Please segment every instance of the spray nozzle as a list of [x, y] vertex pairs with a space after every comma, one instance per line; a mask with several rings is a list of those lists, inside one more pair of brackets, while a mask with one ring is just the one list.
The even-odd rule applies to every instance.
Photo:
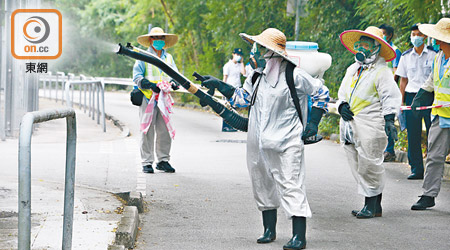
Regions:
[[120, 42], [114, 51], [116, 54], [120, 54], [120, 53], [122, 50], [123, 45], [122, 45]]

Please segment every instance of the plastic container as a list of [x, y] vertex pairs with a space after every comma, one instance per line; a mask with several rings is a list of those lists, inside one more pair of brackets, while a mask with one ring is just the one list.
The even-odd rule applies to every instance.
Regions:
[[296, 66], [304, 70], [312, 76], [322, 78], [324, 73], [331, 65], [332, 61], [332, 57], [326, 53], [318, 52], [319, 47], [317, 43], [313, 42], [295, 41], [288, 41], [286, 44], [286, 50], [289, 56], [293, 61], [298, 63]]

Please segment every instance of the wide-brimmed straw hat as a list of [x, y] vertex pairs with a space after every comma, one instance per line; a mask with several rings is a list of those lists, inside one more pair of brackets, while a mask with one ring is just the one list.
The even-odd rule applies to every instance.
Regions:
[[341, 42], [348, 50], [354, 54], [358, 52], [354, 50], [354, 43], [360, 40], [360, 36], [366, 36], [372, 38], [378, 42], [381, 46], [379, 55], [384, 58], [388, 62], [394, 60], [396, 56], [395, 50], [383, 39], [383, 34], [382, 30], [374, 26], [370, 26], [363, 31], [359, 30], [347, 30], [340, 34], [340, 38]]
[[420, 32], [428, 36], [447, 43], [450, 43], [450, 18], [442, 18], [435, 24], [420, 24], [418, 28]]
[[297, 63], [290, 59], [287, 54], [286, 49], [286, 37], [283, 32], [275, 28], [269, 28], [265, 30], [260, 34], [255, 36], [251, 36], [247, 34], [243, 33], [239, 34], [241, 38], [252, 45], [255, 42], [268, 49], [274, 52], [295, 65], [297, 65]]
[[153, 27], [148, 34], [139, 36], [137, 39], [138, 43], [146, 47], [147, 47], [151, 46], [149, 38], [151, 37], [158, 36], [164, 36], [165, 46], [163, 47], [164, 49], [169, 48], [176, 44], [178, 40], [178, 36], [174, 34], [169, 34], [164, 32], [162, 28], [158, 27]]

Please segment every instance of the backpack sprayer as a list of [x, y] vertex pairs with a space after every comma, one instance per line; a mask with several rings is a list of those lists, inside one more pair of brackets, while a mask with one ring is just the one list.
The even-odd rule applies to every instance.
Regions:
[[[160, 69], [189, 92], [198, 97], [203, 105], [209, 105], [218, 115], [222, 117], [227, 124], [239, 130], [246, 132], [248, 127], [248, 118], [243, 117], [230, 108], [227, 108], [227, 105], [220, 100], [204, 92], [196, 86], [188, 79], [183, 75], [176, 71], [164, 61], [158, 57], [146, 51], [133, 46], [129, 43], [125, 46], [119, 44], [115, 53], [123, 55], [152, 64]], [[204, 78], [200, 75], [194, 72], [194, 76], [200, 81]]]

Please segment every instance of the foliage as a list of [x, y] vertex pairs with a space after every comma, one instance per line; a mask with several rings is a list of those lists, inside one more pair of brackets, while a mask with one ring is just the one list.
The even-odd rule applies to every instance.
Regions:
[[[113, 46], [119, 42], [132, 42], [135, 46], [137, 36], [147, 33], [149, 24], [161, 27], [168, 32], [179, 35], [179, 43], [168, 51], [173, 55], [180, 72], [189, 77], [195, 70], [201, 74], [209, 74], [221, 78], [223, 66], [230, 57], [233, 48], [241, 47], [247, 56], [250, 48], [238, 35], [242, 32], [252, 35], [258, 34], [268, 27], [275, 27], [284, 32], [289, 40], [294, 39], [295, 18], [286, 15], [286, 0], [235, 0], [231, 1], [217, 0], [84, 0], [77, 1], [67, 0], [49, 0], [48, 4], [62, 11], [65, 22], [63, 56], [50, 67], [54, 70], [97, 76], [131, 77], [132, 60], [110, 53]], [[393, 41], [403, 52], [409, 47], [410, 26], [417, 22], [435, 22], [442, 17], [441, 0], [374, 0], [370, 1], [348, 0], [308, 0], [306, 7], [309, 16], [300, 18], [300, 40], [317, 42], [322, 52], [329, 53], [333, 59], [333, 65], [325, 74], [325, 81], [330, 90], [332, 97], [336, 97], [339, 86], [346, 69], [354, 60], [352, 54], [345, 49], [340, 42], [339, 35], [346, 29], [364, 29], [371, 25], [377, 26], [386, 23], [394, 27], [396, 34]], [[448, 12], [448, 0], [443, 0], [444, 11]]]
[[339, 126], [340, 116], [336, 114], [330, 113], [326, 113], [328, 114], [324, 115], [319, 124], [319, 134], [325, 137], [326, 138], [328, 138], [333, 134], [339, 135], [340, 134], [339, 130]]

